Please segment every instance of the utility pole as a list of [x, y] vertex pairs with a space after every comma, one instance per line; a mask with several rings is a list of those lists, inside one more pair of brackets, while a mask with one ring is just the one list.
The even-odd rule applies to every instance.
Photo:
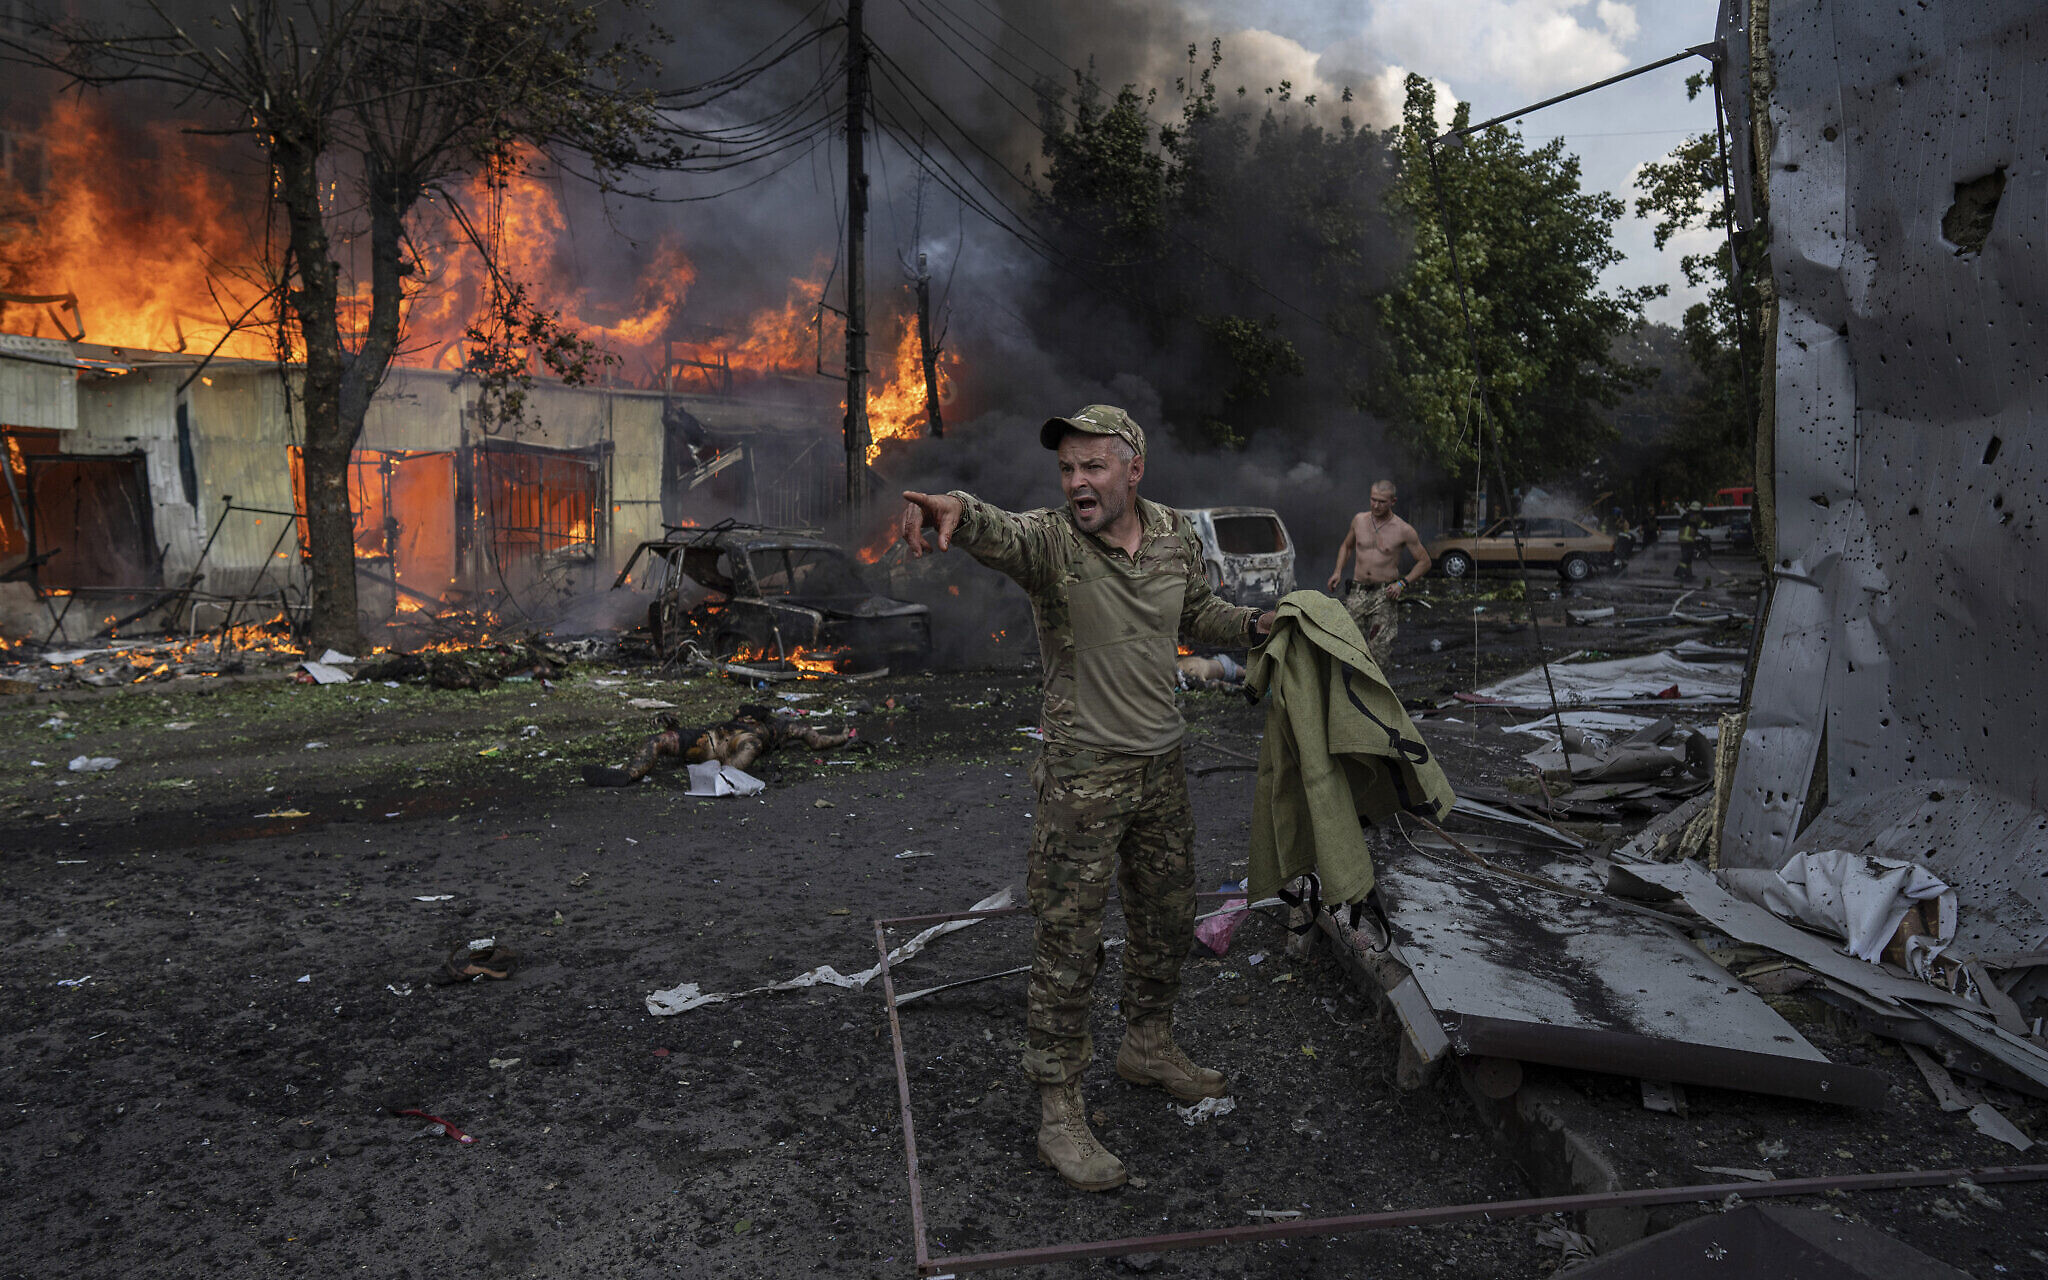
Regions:
[[938, 343], [933, 330], [930, 309], [930, 276], [927, 267], [927, 256], [920, 251], [915, 284], [919, 332], [926, 389], [928, 424], [932, 438], [943, 438], [944, 432], [937, 371]]
[[865, 499], [863, 477], [870, 438], [866, 406], [867, 376], [866, 280], [865, 275], [867, 180], [864, 163], [864, 126], [868, 95], [868, 55], [863, 32], [864, 0], [847, 0], [848, 43], [846, 117], [847, 141], [846, 167], [848, 220], [846, 307], [846, 404], [844, 432], [848, 508], [856, 511]]

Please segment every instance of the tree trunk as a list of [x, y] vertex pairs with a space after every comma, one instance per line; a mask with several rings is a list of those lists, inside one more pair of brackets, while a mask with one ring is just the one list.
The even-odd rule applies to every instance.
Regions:
[[361, 417], [345, 427], [341, 402], [344, 356], [338, 321], [338, 264], [333, 260], [320, 201], [316, 149], [280, 136], [273, 148], [280, 198], [286, 214], [296, 282], [287, 295], [305, 348], [300, 401], [304, 421], [303, 472], [311, 610], [307, 639], [309, 646], [361, 653], [354, 560], [354, 522], [348, 483], [350, 459]]

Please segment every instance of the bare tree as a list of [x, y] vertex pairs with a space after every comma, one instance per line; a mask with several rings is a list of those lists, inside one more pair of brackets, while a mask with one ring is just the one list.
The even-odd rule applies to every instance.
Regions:
[[[85, 20], [45, 20], [26, 41], [0, 31], [0, 50], [95, 89], [150, 82], [172, 88], [207, 118], [206, 131], [245, 135], [263, 149], [272, 170], [272, 200], [285, 234], [277, 263], [279, 344], [304, 362], [297, 390], [304, 422], [304, 477], [311, 596], [310, 643], [353, 650], [359, 645], [348, 468], [370, 403], [402, 341], [406, 280], [418, 270], [406, 237], [407, 216], [433, 192], [459, 208], [455, 178], [501, 172], [525, 149], [558, 159], [576, 158], [604, 186], [639, 165], [662, 165], [678, 158], [650, 91], [631, 83], [645, 62], [629, 45], [602, 39], [600, 5], [569, 0], [248, 0], [190, 20], [159, 0], [146, 0], [139, 20], [116, 28]], [[529, 303], [525, 291], [502, 275], [474, 221], [460, 219], [491, 273], [490, 313], [471, 327], [472, 336], [500, 344], [482, 363], [487, 390], [503, 395], [538, 360], [573, 381], [587, 371], [597, 352]], [[337, 247], [337, 218], [367, 218], [368, 313], [357, 332], [342, 322], [352, 297]]]

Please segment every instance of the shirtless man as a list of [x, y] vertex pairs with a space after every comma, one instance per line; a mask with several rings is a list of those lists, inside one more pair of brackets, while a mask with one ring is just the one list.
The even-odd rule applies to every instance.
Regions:
[[[1335, 568], [1326, 585], [1334, 593], [1345, 578], [1346, 560], [1353, 559], [1349, 588], [1344, 597], [1346, 608], [1367, 642], [1368, 652], [1383, 670], [1390, 656], [1399, 624], [1398, 602], [1408, 584], [1426, 574], [1432, 562], [1415, 528], [1393, 513], [1397, 487], [1389, 480], [1378, 480], [1370, 490], [1370, 510], [1355, 515], [1338, 554]], [[1416, 562], [1405, 578], [1400, 572], [1400, 558], [1404, 547]]]

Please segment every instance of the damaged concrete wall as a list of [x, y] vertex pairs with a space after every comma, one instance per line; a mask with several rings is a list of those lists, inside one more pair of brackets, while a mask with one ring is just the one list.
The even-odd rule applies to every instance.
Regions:
[[[2048, 485], [2048, 390], [2040, 316], [2048, 301], [2048, 14], [2025, 0], [1901, 8], [1868, 0], [1773, 0], [1770, 6], [1770, 236], [1778, 321], [1774, 441], [1778, 586], [1765, 636], [1721, 854], [1726, 866], [1777, 866], [1792, 852], [1821, 743], [1830, 808], [1916, 813], [1917, 836], [1890, 830], [1880, 844], [1917, 858], [1937, 855], [1956, 822], [1871, 801], [1893, 791], [1972, 810], [1969, 831], [2007, 833], [1991, 887], [2048, 905], [2027, 862], [2042, 855], [2044, 823], [2032, 811], [2048, 785], [2048, 754], [2039, 749], [2048, 708], [2048, 600], [2042, 595], [2042, 500]], [[1796, 841], [1798, 849], [1852, 833], [1821, 826]]]

